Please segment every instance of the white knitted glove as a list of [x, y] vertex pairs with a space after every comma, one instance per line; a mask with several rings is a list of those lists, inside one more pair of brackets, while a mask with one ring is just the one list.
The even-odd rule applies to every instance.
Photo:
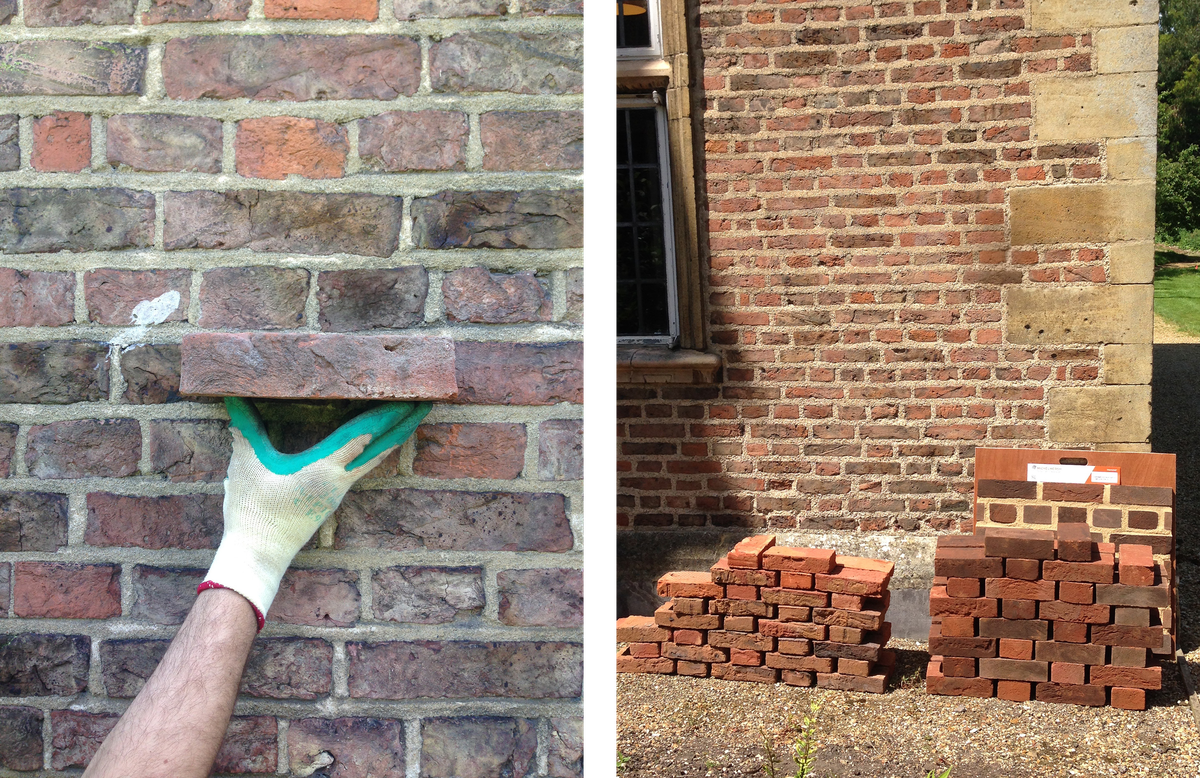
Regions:
[[224, 486], [224, 534], [201, 589], [220, 587], [232, 589], [247, 598], [256, 609], [260, 629], [290, 561], [338, 506], [347, 491], [408, 437], [431, 407], [429, 403], [390, 403], [356, 417], [308, 451], [293, 455], [281, 454], [268, 442], [264, 425], [253, 406], [237, 397], [225, 400], [231, 417], [233, 452]]

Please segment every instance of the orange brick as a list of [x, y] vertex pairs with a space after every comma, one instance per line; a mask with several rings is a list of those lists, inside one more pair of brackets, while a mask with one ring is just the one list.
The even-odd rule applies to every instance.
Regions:
[[947, 615], [942, 617], [942, 628], [941, 635], [951, 637], [976, 637], [976, 618], [969, 616], [961, 616]]
[[378, 18], [378, 0], [265, 0], [264, 11], [266, 18], [271, 19], [340, 20], [351, 20], [374, 21]]
[[723, 626], [727, 631], [746, 632], [754, 632], [756, 628], [756, 617], [752, 616], [725, 616]]
[[1137, 688], [1112, 687], [1111, 692], [1111, 705], [1115, 708], [1130, 710], [1146, 710], [1146, 690]]
[[839, 658], [837, 661], [837, 673], [858, 676], [867, 676], [871, 674], [872, 666], [872, 662], [865, 660], [860, 660], [848, 658]]
[[1002, 658], [1030, 660], [1033, 656], [1034, 642], [1031, 640], [1025, 640], [1005, 638], [999, 639], [999, 656]]
[[1086, 669], [1086, 665], [1080, 664], [1061, 662], [1052, 662], [1050, 666], [1050, 678], [1051, 682], [1059, 684], [1069, 684], [1080, 685], [1085, 683]]
[[948, 577], [946, 581], [946, 594], [951, 597], [958, 598], [977, 598], [981, 596], [982, 592], [982, 584], [981, 579], [975, 578]]
[[638, 658], [656, 658], [660, 656], [660, 644], [656, 642], [654, 643], [633, 643], [629, 644], [629, 655]]
[[751, 600], [755, 600], [759, 599], [759, 588], [754, 586], [750, 586], [731, 584], [725, 586], [725, 597], [729, 599]]
[[670, 639], [670, 632], [656, 624], [653, 616], [629, 616], [616, 620], [616, 641], [621, 642], [661, 642]]
[[246, 119], [238, 122], [235, 144], [236, 169], [239, 174], [248, 177], [270, 179], [285, 179], [292, 174], [311, 179], [340, 178], [344, 173], [349, 147], [345, 128], [333, 123], [311, 118], [277, 116]]
[[677, 571], [664, 574], [657, 582], [657, 590], [660, 597], [687, 597], [696, 598], [724, 596], [724, 587], [711, 581], [711, 573], [696, 571]]
[[673, 631], [672, 642], [679, 645], [686, 645], [699, 646], [704, 644], [704, 632], [698, 630], [686, 629], [678, 629]]
[[91, 117], [84, 113], [60, 111], [46, 116], [36, 118], [33, 123], [33, 144], [31, 163], [35, 170], [46, 172], [80, 172], [89, 167], [91, 156]]
[[813, 583], [814, 579], [813, 574], [809, 573], [785, 572], [780, 572], [780, 586], [783, 588], [807, 590], [813, 589]]
[[752, 650], [732, 648], [730, 651], [730, 660], [732, 664], [746, 666], [759, 666], [763, 664], [762, 652]]
[[1031, 682], [1001, 680], [996, 682], [996, 696], [1001, 699], [1018, 702], [1029, 701], [1032, 697], [1032, 686]]
[[764, 552], [775, 545], [776, 538], [772, 535], [757, 535], [744, 539], [736, 544], [732, 550], [727, 554], [728, 563], [731, 568], [739, 568], [758, 569], [762, 567], [762, 557]]

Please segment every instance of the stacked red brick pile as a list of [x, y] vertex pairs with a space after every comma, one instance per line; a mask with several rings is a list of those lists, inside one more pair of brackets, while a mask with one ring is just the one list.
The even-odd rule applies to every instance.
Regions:
[[939, 538], [935, 559], [935, 584], [930, 596], [931, 630], [927, 690], [934, 694], [997, 697], [1015, 701], [1036, 700], [1144, 710], [1147, 690], [1161, 688], [1161, 667], [1151, 664], [1150, 649], [1163, 645], [1163, 631], [1157, 611], [1169, 603], [1169, 585], [1155, 582], [1160, 576], [1149, 545], [1094, 543], [1086, 524], [1061, 524], [1057, 532], [1021, 529], [987, 529], [983, 536]]
[[658, 594], [672, 598], [652, 616], [630, 616], [617, 621], [617, 641], [629, 644], [618, 653], [618, 672], [649, 672], [786, 684], [882, 693], [895, 661], [890, 651], [882, 648], [890, 637], [890, 624], [885, 619], [888, 602], [888, 585], [895, 566], [891, 562], [838, 555], [828, 550], [774, 546], [774, 536], [753, 536], [738, 543], [731, 552], [706, 572], [671, 572], [659, 579]]

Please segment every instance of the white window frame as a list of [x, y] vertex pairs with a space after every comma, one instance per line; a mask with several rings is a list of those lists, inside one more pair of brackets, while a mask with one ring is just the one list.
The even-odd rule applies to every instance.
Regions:
[[678, 343], [680, 333], [674, 226], [674, 202], [672, 196], [670, 151], [667, 132], [667, 116], [664, 93], [657, 90], [647, 95], [618, 96], [616, 108], [655, 108], [656, 141], [658, 145], [663, 220], [664, 258], [666, 266], [666, 275], [669, 335], [618, 336], [617, 340], [620, 345], [663, 345], [674, 348]]
[[630, 60], [656, 58], [662, 58], [662, 42], [659, 0], [646, 0], [650, 29], [650, 46], [635, 48], [616, 48], [618, 60]]

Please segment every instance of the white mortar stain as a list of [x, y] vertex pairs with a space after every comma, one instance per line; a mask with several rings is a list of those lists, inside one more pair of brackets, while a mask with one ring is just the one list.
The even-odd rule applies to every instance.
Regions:
[[152, 300], [143, 300], [134, 307], [130, 317], [131, 327], [118, 333], [111, 338], [110, 343], [112, 348], [126, 347], [144, 340], [147, 336], [149, 327], [163, 323], [180, 307], [181, 295], [177, 290], [171, 290]]

